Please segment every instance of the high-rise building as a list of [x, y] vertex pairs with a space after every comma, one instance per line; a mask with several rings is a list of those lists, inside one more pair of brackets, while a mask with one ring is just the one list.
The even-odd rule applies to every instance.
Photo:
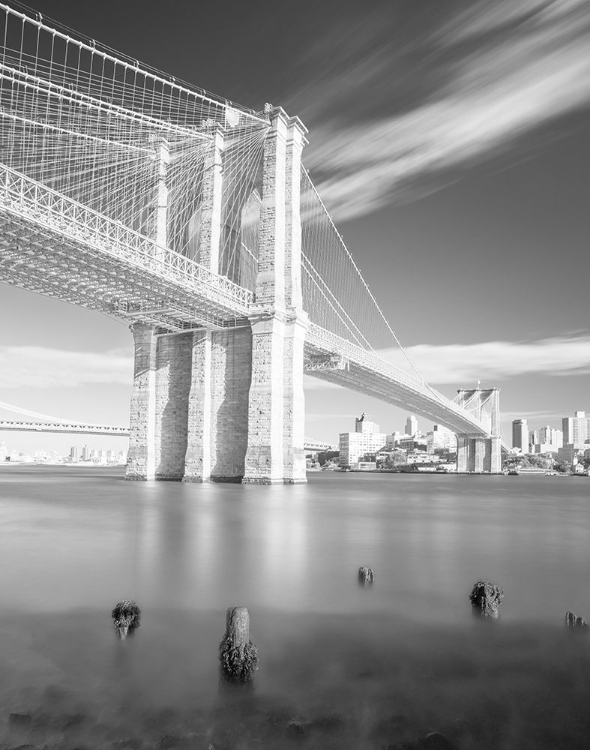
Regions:
[[555, 449], [554, 452], [563, 445], [563, 435], [562, 431], [548, 426], [540, 428], [538, 436], [538, 444], [535, 445], [535, 451], [537, 453], [550, 451], [551, 449]]
[[532, 431], [529, 431], [528, 436], [528, 452], [534, 452], [534, 446], [539, 443], [539, 433], [536, 429]]
[[77, 446], [72, 446], [70, 450], [70, 458], [72, 462], [77, 462], [78, 460], [78, 450]]
[[563, 439], [563, 445], [571, 444], [575, 446], [583, 446], [590, 436], [590, 418], [586, 416], [585, 411], [576, 411], [573, 417], [565, 417], [562, 419]]
[[529, 437], [527, 419], [518, 419], [512, 421], [512, 447], [520, 449], [524, 454], [528, 449], [528, 441]]
[[413, 415], [409, 415], [407, 419], [405, 429], [406, 435], [413, 437], [418, 434], [418, 423], [417, 418]]
[[82, 450], [82, 460], [85, 461], [89, 461], [90, 459], [90, 451], [89, 446], [85, 445]]

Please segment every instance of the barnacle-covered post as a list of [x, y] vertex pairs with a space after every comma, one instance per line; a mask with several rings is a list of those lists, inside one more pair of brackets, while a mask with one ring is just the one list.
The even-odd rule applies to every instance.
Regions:
[[360, 586], [365, 586], [372, 585], [374, 581], [374, 571], [369, 567], [364, 566], [359, 568], [358, 575], [358, 582]]
[[474, 585], [469, 597], [473, 608], [473, 613], [482, 617], [497, 619], [499, 615], [499, 606], [504, 597], [504, 589], [487, 581], [479, 580]]
[[129, 600], [121, 600], [112, 611], [111, 615], [114, 621], [115, 631], [122, 641], [126, 639], [127, 635], [132, 635], [136, 628], [140, 627], [141, 610], [135, 601]]
[[247, 683], [251, 681], [258, 666], [258, 652], [257, 648], [250, 639], [249, 624], [249, 614], [246, 607], [231, 607], [226, 610], [226, 632], [219, 646], [220, 669], [222, 677], [226, 680], [237, 683]]

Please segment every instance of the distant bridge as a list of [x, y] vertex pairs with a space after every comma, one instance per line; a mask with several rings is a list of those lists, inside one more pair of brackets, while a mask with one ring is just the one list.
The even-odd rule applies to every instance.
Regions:
[[[34, 422], [11, 420], [0, 420], [0, 431], [39, 432], [48, 433], [102, 435], [117, 437], [130, 437], [130, 427], [103, 425], [69, 422]], [[322, 451], [333, 450], [333, 445], [305, 438], [305, 451]]]

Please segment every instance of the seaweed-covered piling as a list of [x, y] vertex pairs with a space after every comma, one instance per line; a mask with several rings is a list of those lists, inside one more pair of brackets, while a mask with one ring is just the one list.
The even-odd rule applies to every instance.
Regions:
[[114, 621], [115, 631], [122, 641], [126, 639], [127, 635], [132, 635], [140, 625], [141, 610], [135, 601], [129, 600], [121, 600], [112, 611], [111, 615]]
[[369, 567], [363, 566], [359, 568], [358, 575], [358, 581], [360, 586], [365, 586], [372, 585], [374, 581], [374, 571]]
[[585, 618], [576, 615], [572, 612], [568, 611], [565, 616], [565, 624], [566, 628], [579, 632], [588, 631], [589, 628], [588, 623]]
[[230, 682], [245, 684], [251, 681], [258, 666], [258, 652], [257, 648], [250, 639], [249, 627], [250, 623], [248, 609], [244, 607], [231, 607], [226, 610], [226, 632], [219, 646], [220, 671], [223, 678]]
[[475, 583], [469, 596], [473, 609], [474, 614], [486, 618], [490, 618], [497, 619], [499, 615], [499, 607], [504, 597], [504, 590], [500, 587], [485, 581], [480, 580]]

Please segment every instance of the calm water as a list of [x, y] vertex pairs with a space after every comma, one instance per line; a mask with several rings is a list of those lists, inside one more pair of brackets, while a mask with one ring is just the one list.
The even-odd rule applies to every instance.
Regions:
[[[579, 478], [374, 475], [314, 473], [306, 486], [269, 487], [125, 482], [122, 470], [5, 466], [0, 472], [0, 746], [107, 747], [281, 748], [285, 747], [377, 749], [404, 743], [413, 748], [430, 732], [441, 732], [458, 748], [586, 748], [590, 747], [590, 637], [566, 634], [562, 620], [567, 609], [590, 618], [590, 480]], [[260, 651], [260, 666], [253, 690], [219, 691], [216, 648], [223, 634], [227, 606], [249, 606], [252, 637]], [[473, 620], [468, 595], [472, 585], [481, 576], [505, 588], [500, 621], [491, 624]], [[121, 598], [136, 598], [143, 612], [141, 629], [124, 644], [116, 641], [109, 612]], [[373, 566], [377, 579], [371, 590], [358, 588], [355, 577], [360, 564]], [[12, 711], [30, 716], [17, 725], [7, 718]], [[287, 723], [301, 716], [300, 732]]]

